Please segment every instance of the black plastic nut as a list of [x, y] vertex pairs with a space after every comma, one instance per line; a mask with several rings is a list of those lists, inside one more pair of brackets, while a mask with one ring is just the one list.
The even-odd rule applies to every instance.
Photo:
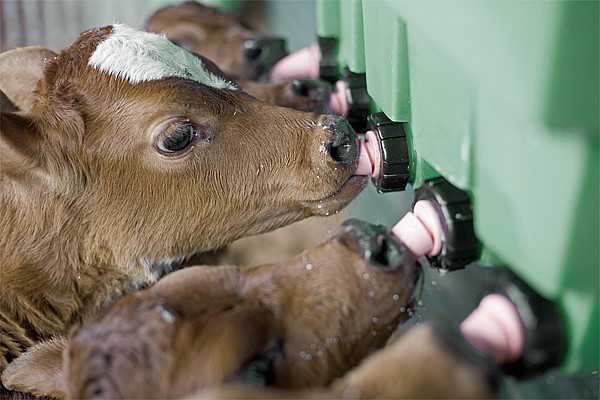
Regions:
[[485, 267], [492, 272], [487, 277], [485, 282], [477, 282], [483, 291], [483, 295], [497, 293], [506, 296], [515, 306], [518, 312], [525, 331], [525, 341], [522, 355], [518, 360], [501, 366], [505, 373], [520, 378], [527, 378], [560, 365], [564, 359], [566, 352], [566, 331], [558, 306], [551, 300], [544, 297], [539, 294], [507, 267]]
[[337, 58], [338, 40], [333, 37], [318, 37], [317, 39], [321, 56], [319, 63], [319, 78], [329, 82], [335, 84], [338, 78], [337, 69]]
[[366, 128], [366, 120], [370, 110], [370, 98], [367, 91], [366, 78], [366, 73], [357, 73], [350, 71], [346, 66], [342, 73], [342, 78], [346, 83], [347, 88], [345, 93], [348, 106], [348, 111], [346, 117], [350, 123], [357, 132], [364, 132]]
[[425, 182], [415, 193], [415, 203], [420, 200], [429, 200], [438, 210], [442, 220], [442, 224], [445, 232], [445, 239], [440, 254], [429, 258], [431, 265], [436, 268], [448, 270], [455, 270], [463, 268], [480, 257], [481, 248], [480, 243], [475, 234], [473, 213], [471, 201], [468, 193], [456, 187], [443, 178], [439, 177]]
[[371, 130], [377, 135], [378, 139], [381, 157], [379, 169], [380, 173], [378, 177], [371, 178], [378, 191], [382, 192], [401, 191], [405, 190], [410, 174], [410, 162], [408, 146], [406, 134], [403, 123], [392, 121], [382, 112], [369, 115], [367, 119], [367, 130]]

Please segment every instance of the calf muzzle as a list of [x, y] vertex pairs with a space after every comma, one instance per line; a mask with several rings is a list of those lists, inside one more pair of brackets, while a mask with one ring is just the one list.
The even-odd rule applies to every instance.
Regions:
[[414, 257], [410, 251], [398, 240], [393, 235], [389, 229], [382, 225], [376, 225], [356, 219], [349, 219], [343, 223], [344, 231], [350, 234], [355, 241], [355, 245], [361, 256], [367, 260], [369, 264], [383, 271], [395, 271], [404, 268], [404, 265], [414, 264]]
[[288, 54], [286, 47], [286, 40], [281, 38], [273, 37], [271, 38], [254, 38], [245, 40], [242, 44], [245, 62], [251, 70], [250, 79], [262, 80], [265, 79], [269, 71], [277, 62]]

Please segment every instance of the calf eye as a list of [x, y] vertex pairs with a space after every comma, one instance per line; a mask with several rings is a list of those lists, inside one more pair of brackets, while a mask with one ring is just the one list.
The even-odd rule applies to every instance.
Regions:
[[159, 151], [160, 152], [167, 155], [175, 155], [180, 154], [189, 148], [198, 138], [202, 136], [200, 128], [189, 122], [185, 122], [176, 125], [175, 127], [168, 130], [165, 135], [159, 138], [156, 145]]

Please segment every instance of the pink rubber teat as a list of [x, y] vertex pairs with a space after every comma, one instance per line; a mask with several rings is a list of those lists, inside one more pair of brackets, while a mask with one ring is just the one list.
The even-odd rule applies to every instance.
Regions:
[[274, 65], [269, 74], [269, 81], [286, 81], [296, 79], [318, 79], [319, 75], [319, 68], [320, 52], [318, 44], [316, 43], [301, 49], [285, 57]]
[[348, 112], [348, 106], [346, 94], [347, 85], [345, 81], [340, 80], [336, 82], [336, 86], [335, 91], [331, 93], [329, 107], [332, 112], [339, 115], [346, 116]]
[[413, 212], [418, 219], [422, 222], [433, 240], [433, 246], [427, 255], [432, 256], [439, 254], [441, 250], [444, 233], [439, 215], [433, 205], [430, 201], [420, 200], [414, 205]]
[[493, 294], [485, 297], [478, 306], [462, 323], [460, 327], [462, 333], [472, 344], [480, 350], [493, 356], [498, 363], [504, 363], [517, 360], [522, 355], [525, 339], [525, 333], [516, 307], [504, 296], [497, 294]]
[[408, 212], [392, 229], [392, 231], [397, 238], [417, 256], [421, 256], [429, 253], [433, 247], [434, 241], [422, 222], [411, 212]]
[[430, 202], [422, 199], [415, 204], [414, 212], [407, 213], [392, 229], [393, 233], [417, 256], [427, 255], [432, 256], [438, 255], [442, 247], [443, 237], [443, 230], [438, 213]]
[[355, 173], [357, 175], [363, 175], [377, 177], [380, 172], [381, 157], [379, 149], [378, 139], [376, 135], [373, 131], [367, 131], [364, 138], [360, 143], [359, 157], [359, 161], [357, 169]]

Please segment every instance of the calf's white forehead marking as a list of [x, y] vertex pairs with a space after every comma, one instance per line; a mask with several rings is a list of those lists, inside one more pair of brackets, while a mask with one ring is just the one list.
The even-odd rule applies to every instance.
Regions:
[[112, 33], [104, 40], [98, 44], [94, 52], [88, 61], [88, 65], [98, 70], [123, 79], [133, 84], [171, 77], [179, 77], [194, 80], [205, 85], [221, 89], [237, 90], [236, 85], [213, 74], [206, 69], [200, 59], [184, 49], [174, 44], [162, 35], [135, 30], [127, 25], [115, 24], [112, 28]]

